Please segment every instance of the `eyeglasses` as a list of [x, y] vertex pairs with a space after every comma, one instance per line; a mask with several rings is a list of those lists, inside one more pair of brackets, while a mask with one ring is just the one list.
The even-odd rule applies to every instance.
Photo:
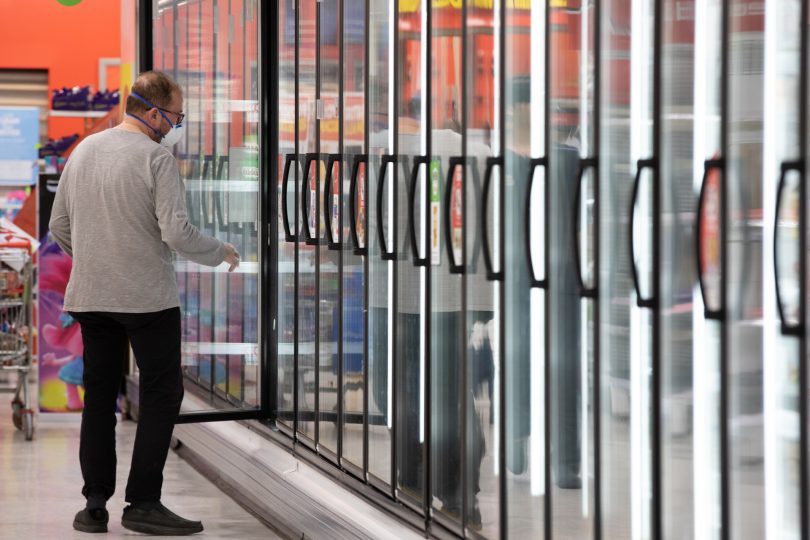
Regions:
[[178, 117], [178, 121], [177, 121], [176, 125], [180, 125], [185, 117], [185, 114], [181, 112], [180, 113], [176, 112], [166, 109], [158, 107], [155, 107], [159, 110], [163, 112], [172, 114]]

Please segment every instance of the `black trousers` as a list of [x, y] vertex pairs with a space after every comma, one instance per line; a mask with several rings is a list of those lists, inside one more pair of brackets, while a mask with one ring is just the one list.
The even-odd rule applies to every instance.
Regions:
[[140, 372], [139, 399], [139, 419], [126, 493], [126, 502], [160, 501], [163, 478], [163, 470], [168, 453], [173, 429], [184, 394], [181, 367], [181, 317], [179, 307], [159, 312], [138, 314], [90, 312], [70, 313], [81, 325], [84, 348], [84, 376], [85, 398], [80, 437], [80, 460], [84, 483], [83, 496], [98, 495], [109, 499], [114, 493], [116, 480], [115, 415], [117, 399], [130, 343]]

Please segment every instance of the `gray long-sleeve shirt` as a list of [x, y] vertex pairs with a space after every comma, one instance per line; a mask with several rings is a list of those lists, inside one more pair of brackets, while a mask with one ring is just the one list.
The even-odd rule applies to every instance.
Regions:
[[70, 157], [61, 176], [50, 220], [51, 234], [63, 250], [73, 257], [73, 266], [65, 297], [65, 311], [93, 311], [134, 313], [154, 312], [180, 306], [173, 262], [173, 250], [189, 260], [208, 266], [216, 266], [224, 262], [225, 245], [217, 239], [203, 235], [188, 219], [184, 184], [180, 177], [175, 158], [168, 150], [141, 133], [113, 128], [88, 137], [78, 145]]

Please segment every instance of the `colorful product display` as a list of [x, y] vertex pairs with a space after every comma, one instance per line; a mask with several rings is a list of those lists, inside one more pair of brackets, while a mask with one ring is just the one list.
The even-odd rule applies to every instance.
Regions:
[[49, 234], [44, 240], [40, 250], [38, 330], [40, 366], [39, 371], [39, 402], [41, 412], [57, 412], [82, 411], [84, 391], [82, 384], [83, 370], [83, 346], [80, 328], [77, 322], [68, 314], [63, 311], [64, 297], [72, 266], [72, 259], [64, 253]]
[[104, 90], [93, 93], [90, 86], [76, 86], [70, 89], [65, 88], [53, 90], [51, 106], [52, 110], [81, 111], [109, 111], [120, 102], [120, 94], [119, 90]]
[[39, 148], [39, 157], [43, 158], [51, 156], [60, 156], [72, 146], [80, 138], [79, 134], [75, 133], [74, 134], [54, 140], [49, 138], [45, 145], [44, 145]]

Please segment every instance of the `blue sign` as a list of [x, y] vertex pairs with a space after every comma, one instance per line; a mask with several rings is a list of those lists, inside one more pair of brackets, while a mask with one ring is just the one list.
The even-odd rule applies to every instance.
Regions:
[[38, 175], [38, 151], [40, 122], [39, 117], [39, 109], [34, 107], [0, 107], [0, 185], [7, 186], [13, 186], [32, 185], [36, 184]]

